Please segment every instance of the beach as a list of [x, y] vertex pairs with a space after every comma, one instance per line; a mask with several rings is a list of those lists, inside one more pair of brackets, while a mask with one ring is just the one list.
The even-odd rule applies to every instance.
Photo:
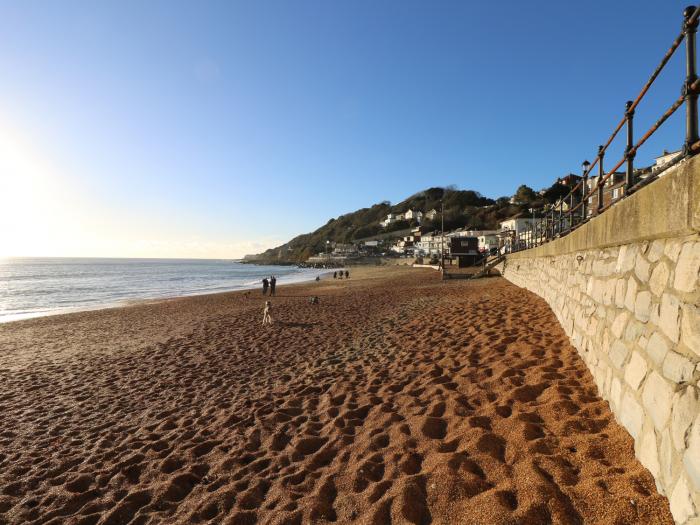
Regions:
[[651, 474], [634, 458], [633, 441], [598, 394], [591, 376], [544, 300], [499, 278], [446, 282], [433, 269], [391, 268], [350, 269], [350, 278], [281, 286], [272, 300], [273, 326], [261, 326], [264, 299], [259, 290], [197, 296], [0, 324], [0, 524], [138, 524], [173, 523], [280, 524], [325, 523], [400, 524], [673, 523], [666, 498], [658, 494]]

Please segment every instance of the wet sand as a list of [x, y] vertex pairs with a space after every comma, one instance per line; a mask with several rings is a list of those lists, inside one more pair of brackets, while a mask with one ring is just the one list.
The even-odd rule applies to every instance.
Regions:
[[[262, 298], [259, 292], [219, 294], [31, 320], [0, 325], [0, 523], [97, 524], [202, 523], [219, 524], [388, 523], [532, 524], [543, 523], [672, 523], [667, 500], [656, 492], [652, 477], [633, 456], [633, 442], [597, 394], [592, 378], [543, 300], [498, 278], [443, 283], [431, 269], [383, 268], [352, 271], [351, 279], [281, 287], [273, 301], [274, 326], [262, 328]], [[320, 305], [308, 305], [308, 296], [319, 295]]]

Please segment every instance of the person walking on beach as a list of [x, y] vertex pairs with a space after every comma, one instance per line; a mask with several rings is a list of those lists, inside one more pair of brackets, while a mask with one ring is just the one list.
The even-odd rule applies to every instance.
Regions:
[[273, 274], [270, 279], [270, 294], [271, 296], [275, 296], [276, 282], [276, 278]]
[[346, 279], [349, 278], [349, 271], [347, 270], [346, 269], [345, 274]]
[[262, 282], [263, 286], [263, 290], [262, 291], [263, 295], [267, 295], [267, 291], [269, 283], [268, 279], [267, 278], [263, 278]]
[[333, 278], [336, 279], [337, 279], [337, 271], [334, 271]]
[[262, 324], [264, 325], [268, 324], [270, 325], [272, 324], [272, 320], [271, 313], [272, 305], [270, 301], [269, 300], [265, 302], [265, 304], [263, 314], [263, 319]]

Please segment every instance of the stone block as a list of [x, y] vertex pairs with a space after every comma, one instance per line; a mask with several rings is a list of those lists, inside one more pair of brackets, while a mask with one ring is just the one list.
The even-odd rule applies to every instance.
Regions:
[[635, 315], [640, 321], [645, 322], [649, 320], [651, 312], [651, 293], [648, 291], [642, 291], [637, 294], [635, 302], [635, 307], [634, 309]]
[[615, 319], [611, 326], [611, 331], [615, 338], [621, 338], [630, 316], [628, 312], [622, 311], [615, 317]]
[[658, 239], [653, 241], [649, 247], [646, 254], [647, 258], [651, 263], [655, 263], [662, 257], [664, 250], [664, 240]]
[[622, 389], [620, 380], [616, 377], [614, 377], [611, 383], [610, 396], [610, 400], [612, 404], [615, 408], [619, 407], [621, 399], [621, 395]]
[[677, 297], [669, 293], [664, 293], [661, 300], [659, 325], [664, 334], [673, 342], [678, 342], [680, 333], [679, 328], [679, 319], [680, 303]]
[[622, 403], [619, 416], [621, 424], [625, 427], [632, 437], [636, 440], [640, 432], [644, 418], [644, 413], [642, 408], [636, 400], [631, 392], [632, 391], [627, 391], [623, 397]]
[[700, 242], [686, 242], [682, 247], [675, 270], [674, 288], [683, 292], [691, 292], [697, 289], [698, 278], [698, 274], [700, 270]]
[[655, 479], [659, 477], [660, 469], [657, 442], [655, 432], [653, 428], [648, 428], [643, 433], [639, 442], [637, 454], [640, 461], [649, 471]]
[[656, 365], [661, 366], [668, 352], [669, 348], [668, 344], [662, 335], [657, 332], [654, 332], [649, 339], [646, 348], [647, 355], [649, 356]]
[[647, 373], [648, 366], [644, 358], [638, 352], [633, 352], [629, 364], [626, 366], [624, 378], [627, 384], [634, 390], [638, 390]]
[[663, 486], [668, 487], [672, 486], [677, 475], [680, 465], [680, 461], [677, 460], [669, 432], [666, 430], [661, 433], [658, 451], [658, 456], [660, 467], [660, 473]]
[[700, 491], [700, 415], [698, 415], [693, 423], [688, 440], [688, 447], [683, 456], [683, 462], [685, 469], [696, 491]]
[[635, 274], [641, 283], [645, 283], [648, 282], [650, 275], [650, 271], [651, 265], [644, 257], [640, 252], [637, 256], [635, 265], [634, 270]]
[[[680, 452], [684, 451], [687, 445], [688, 435], [689, 431], [694, 420], [700, 413], [700, 402], [697, 388], [688, 385], [686, 388], [675, 394], [673, 401], [673, 409], [670, 429], [674, 447]], [[700, 456], [700, 449], [698, 453]]]
[[639, 249], [637, 245], [626, 244], [621, 247], [619, 252], [615, 272], [621, 274], [626, 273], [634, 268], [635, 262]]
[[634, 308], [638, 287], [637, 281], [634, 277], [630, 277], [627, 282], [627, 288], [624, 303], [625, 308], [634, 313]]
[[695, 366], [696, 365], [684, 356], [671, 350], [666, 356], [663, 363], [663, 373], [665, 377], [677, 383], [686, 382], [692, 379]]
[[678, 257], [681, 250], [681, 242], [677, 240], [667, 239], [665, 244], [664, 251], [664, 255], [670, 259], [674, 262], [678, 261]]
[[674, 393], [673, 386], [655, 371], [651, 371], [644, 385], [642, 396], [642, 402], [648, 413], [651, 417], [655, 428], [660, 432], [663, 430], [671, 414], [671, 405]]
[[684, 478], [681, 476], [676, 485], [671, 493], [669, 500], [671, 512], [676, 523], [683, 524], [690, 518], [695, 516], [696, 512], [690, 491]]
[[621, 278], [616, 280], [615, 285], [615, 306], [619, 308], [623, 308], [625, 299], [627, 281]]
[[682, 304], [682, 310], [681, 333], [681, 341], [686, 347], [700, 357], [700, 309], [694, 305], [688, 304]]
[[667, 285], [670, 272], [668, 265], [664, 262], [660, 262], [654, 269], [651, 275], [649, 283], [649, 288], [655, 296], [660, 297], [665, 290]]
[[596, 303], [603, 303], [603, 297], [605, 289], [605, 281], [598, 279], [592, 279], [592, 283], [591, 290], [589, 294]]
[[629, 353], [627, 346], [620, 340], [615, 340], [612, 345], [609, 355], [610, 360], [613, 365], [618, 369], [622, 368], [627, 357]]
[[623, 340], [626, 342], [635, 342], [640, 336], [644, 331], [645, 325], [633, 319], [628, 324], [625, 330]]

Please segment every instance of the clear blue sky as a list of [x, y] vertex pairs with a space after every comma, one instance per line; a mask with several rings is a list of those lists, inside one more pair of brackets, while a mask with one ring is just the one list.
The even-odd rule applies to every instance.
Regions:
[[[636, 95], [680, 29], [684, 4], [676, 1], [502, 2], [327, 1], [201, 2], [149, 1], [80, 2], [15, 0], [0, 5], [0, 159], [3, 194], [6, 255], [97, 255], [231, 257], [273, 245], [324, 224], [329, 218], [384, 200], [398, 201], [426, 187], [453, 184], [494, 197], [512, 194], [521, 182], [540, 189], [589, 160], [622, 114], [625, 101]], [[683, 74], [683, 52], [677, 55], [639, 109], [638, 135], [679, 95]], [[683, 137], [681, 110], [638, 157], [641, 165], [666, 148], [679, 148]]]

